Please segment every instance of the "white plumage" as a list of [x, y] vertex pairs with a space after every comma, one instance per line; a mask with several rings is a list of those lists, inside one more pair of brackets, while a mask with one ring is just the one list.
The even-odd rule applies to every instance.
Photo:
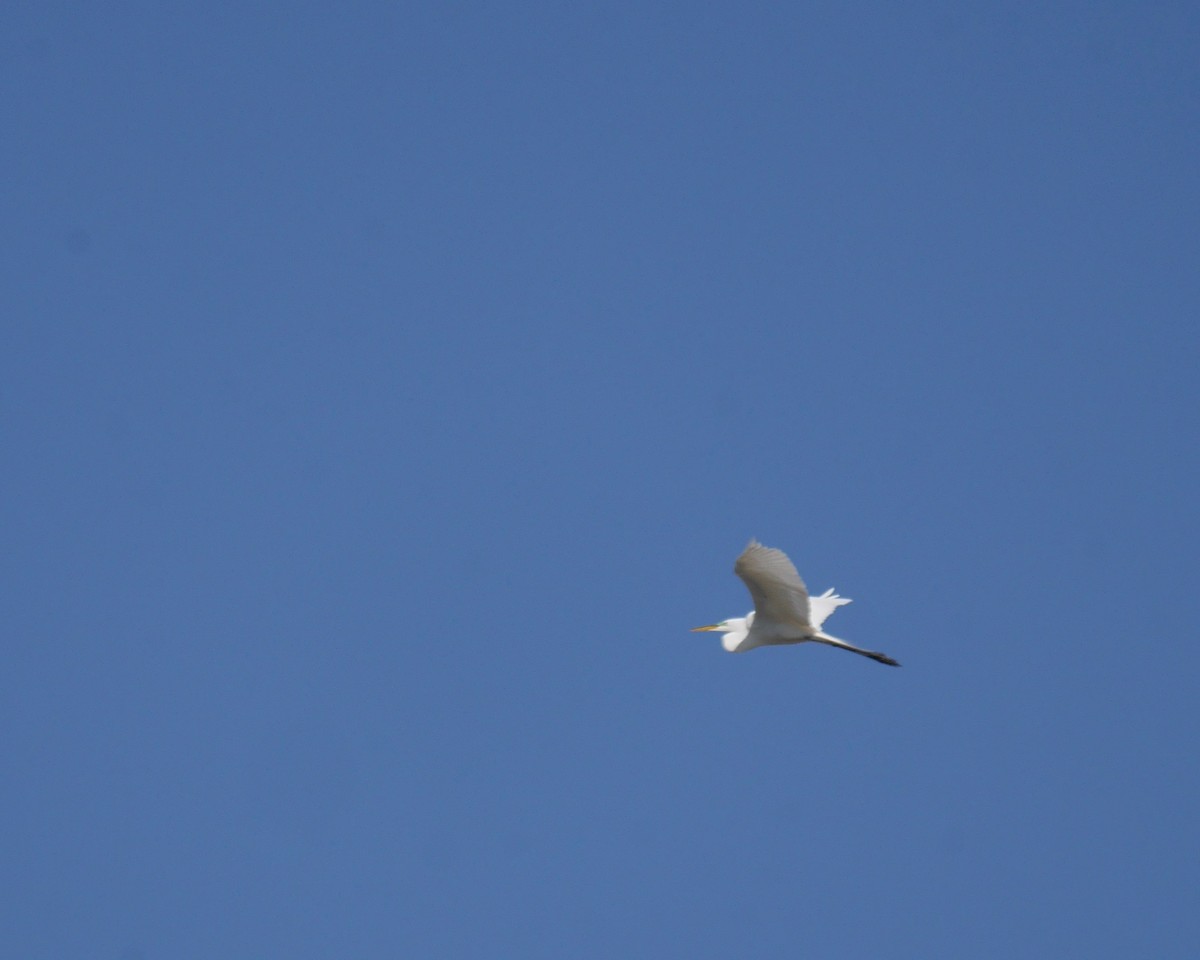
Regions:
[[727, 651], [741, 653], [760, 646], [816, 642], [845, 649], [888, 665], [899, 666], [898, 662], [884, 654], [859, 648], [823, 632], [820, 626], [837, 608], [852, 601], [838, 595], [831, 589], [816, 597], [810, 597], [803, 581], [785, 553], [752, 540], [735, 562], [734, 571], [745, 583], [753, 599], [755, 608], [744, 618], [732, 618], [717, 624], [693, 628], [697, 631], [719, 631], [723, 633], [722, 644]]

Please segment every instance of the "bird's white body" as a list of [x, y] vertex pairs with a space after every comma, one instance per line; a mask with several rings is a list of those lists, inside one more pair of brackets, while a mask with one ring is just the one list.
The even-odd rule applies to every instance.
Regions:
[[900, 666], [897, 662], [883, 654], [862, 649], [824, 633], [821, 628], [825, 620], [839, 607], [852, 601], [838, 595], [831, 589], [816, 597], [809, 597], [806, 587], [792, 563], [782, 551], [751, 541], [735, 563], [735, 572], [746, 584], [755, 602], [755, 609], [744, 618], [734, 618], [695, 630], [722, 632], [722, 645], [728, 652], [741, 653], [761, 646], [816, 642], [849, 650], [886, 664]]
[[[757, 631], [753, 629], [756, 618], [756, 611], [752, 610], [743, 618], [735, 618], [724, 621], [724, 625], [732, 629], [722, 635], [722, 645], [729, 652], [744, 652], [759, 646], [799, 642], [785, 626], [777, 623], [768, 623], [765, 618]], [[837, 595], [832, 588], [821, 595], [809, 598], [810, 610], [809, 616], [812, 626], [819, 629], [825, 620], [840, 606], [849, 604], [852, 600]]]

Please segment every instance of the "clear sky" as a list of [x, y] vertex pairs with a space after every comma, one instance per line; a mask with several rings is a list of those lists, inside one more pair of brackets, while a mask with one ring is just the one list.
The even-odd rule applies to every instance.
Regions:
[[[2, 579], [0, 954], [23, 960], [228, 960], [425, 957], [1192, 958], [1200, 947], [1197, 595], [1200, 371], [1200, 10], [1187, 3], [171, 3], [11, 2], [0, 13]], [[751, 536], [788, 551], [811, 587], [855, 598], [826, 628], [905, 664], [898, 670], [814, 644], [728, 656], [716, 636], [687, 630], [750, 609], [732, 562]]]

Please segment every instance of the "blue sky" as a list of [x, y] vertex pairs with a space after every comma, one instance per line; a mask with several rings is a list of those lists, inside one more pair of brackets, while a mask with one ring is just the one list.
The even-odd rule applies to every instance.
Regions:
[[[1200, 939], [1196, 678], [1200, 157], [1196, 11], [1185, 4], [468, 3], [452, 4], [8, 3], [0, 15], [3, 337], [0, 358], [6, 665], [0, 673], [3, 953], [26, 960], [292, 957], [1193, 957]], [[748, 610], [731, 562], [751, 536], [788, 551], [811, 587], [855, 598], [829, 622], [830, 632], [900, 659], [900, 671], [811, 644], [731, 656], [693, 627]]]

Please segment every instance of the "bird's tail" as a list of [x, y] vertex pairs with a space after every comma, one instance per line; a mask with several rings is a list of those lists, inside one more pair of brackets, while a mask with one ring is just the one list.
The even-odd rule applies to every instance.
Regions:
[[839, 639], [820, 632], [809, 639], [814, 641], [841, 648], [869, 658], [881, 663], [893, 666], [900, 666], [899, 662], [882, 653], [863, 649], [852, 645]]

